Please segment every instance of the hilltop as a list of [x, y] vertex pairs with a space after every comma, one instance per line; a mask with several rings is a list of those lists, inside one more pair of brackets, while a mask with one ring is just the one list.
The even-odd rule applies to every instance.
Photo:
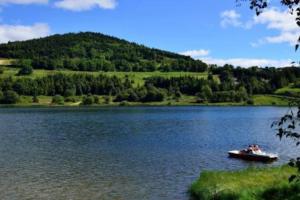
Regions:
[[0, 57], [8, 59], [29, 59], [33, 67], [37, 69], [68, 69], [78, 71], [180, 71], [201, 72], [206, 71], [208, 65], [201, 61], [192, 59], [191, 57], [185, 56], [170, 52], [157, 49], [151, 48], [121, 39], [99, 33], [87, 32], [78, 33], [58, 34], [43, 38], [16, 42], [9, 42], [5, 44], [0, 44]]

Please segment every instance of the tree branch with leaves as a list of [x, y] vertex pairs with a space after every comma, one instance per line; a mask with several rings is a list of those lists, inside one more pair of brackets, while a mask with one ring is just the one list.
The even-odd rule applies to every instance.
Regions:
[[[300, 145], [300, 102], [296, 101], [291, 103], [290, 107], [290, 111], [279, 120], [274, 122], [272, 125], [273, 128], [274, 126], [277, 132], [277, 136], [282, 140], [284, 138], [290, 139], [294, 141], [297, 147], [298, 146]], [[290, 160], [289, 165], [292, 167], [296, 167], [298, 170], [298, 174], [294, 175], [292, 175], [289, 179], [290, 183], [294, 181], [299, 182], [300, 180], [300, 157], [298, 157], [298, 158]]]

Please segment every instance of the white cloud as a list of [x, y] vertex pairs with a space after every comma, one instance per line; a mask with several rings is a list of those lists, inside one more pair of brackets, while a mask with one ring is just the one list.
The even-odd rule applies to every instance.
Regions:
[[272, 36], [272, 37], [270, 36], [265, 38], [265, 41], [269, 43], [284, 43], [286, 42], [292, 44], [290, 45], [295, 45], [297, 40], [297, 36], [299, 36], [300, 34], [299, 32], [282, 32], [280, 35], [276, 36]]
[[288, 10], [284, 11], [279, 11], [281, 10], [274, 8], [272, 8], [267, 10], [260, 15], [259, 16], [255, 16], [253, 20], [253, 24], [259, 24], [266, 25], [267, 29], [271, 29], [279, 31], [279, 34], [274, 36], [268, 36], [260, 40], [257, 44], [257, 45], [267, 43], [288, 43], [292, 45], [296, 45], [297, 39], [300, 34], [300, 30], [295, 21], [295, 20], [296, 15], [291, 15]]
[[209, 55], [210, 53], [210, 51], [208, 50], [201, 49], [199, 50], [191, 50], [183, 52], [181, 52], [179, 53], [186, 56], [190, 56], [194, 58], [197, 58]]
[[234, 10], [227, 10], [223, 12], [222, 11], [221, 16], [220, 14], [222, 20], [221, 21], [221, 26], [224, 27], [231, 26], [238, 27], [242, 25], [242, 22], [240, 20], [241, 15], [239, 14]]
[[256, 25], [264, 25], [267, 29], [272, 30], [279, 31], [276, 35], [271, 36], [267, 36], [263, 38], [261, 38], [257, 41], [251, 43], [251, 46], [255, 47], [259, 46], [263, 44], [274, 43], [288, 43], [291, 45], [295, 45], [300, 34], [300, 30], [295, 21], [296, 15], [297, 14], [291, 15], [288, 10], [283, 11], [276, 8], [271, 8], [266, 10], [258, 16], [257, 15], [253, 15], [252, 19], [246, 22], [240, 21], [241, 15], [234, 10], [228, 10], [221, 13], [221, 26], [226, 27], [231, 26], [244, 28], [249, 29]]
[[206, 57], [208, 58], [201, 58], [201, 60], [209, 64], [217, 64], [218, 66], [222, 66], [225, 64], [230, 64], [235, 66], [248, 67], [256, 66], [263, 67], [269, 66], [270, 67], [283, 67], [290, 66], [292, 61], [293, 60], [282, 60], [264, 59], [259, 59], [241, 58], [222, 59], [221, 59]]
[[12, 25], [0, 24], [0, 43], [5, 43], [9, 41], [18, 41], [25, 40], [42, 37], [48, 36], [50, 33], [50, 29], [48, 25], [46, 24], [40, 23], [36, 23], [31, 26], [17, 25]]
[[272, 67], [283, 67], [290, 66], [292, 61], [292, 60], [287, 59], [279, 60], [270, 59], [254, 58], [236, 58], [222, 59], [210, 57], [208, 55], [210, 54], [210, 50], [201, 49], [199, 50], [190, 50], [183, 52], [178, 53], [180, 54], [193, 57], [194, 59], [198, 59], [209, 64], [217, 64], [218, 66], [222, 66], [226, 64], [230, 64], [235, 66], [248, 67], [256, 66], [263, 67], [267, 66]]
[[55, 6], [59, 8], [62, 8], [67, 10], [76, 11], [82, 11], [89, 10], [95, 7], [97, 7], [105, 9], [114, 9], [117, 5], [117, 4], [116, 0], [60, 0], [62, 1], [55, 2]]
[[0, 0], [0, 4], [44, 4], [48, 3], [48, 0]]
[[298, 27], [294, 21], [296, 16], [295, 15], [291, 15], [288, 10], [284, 11], [279, 11], [281, 10], [274, 8], [272, 8], [265, 11], [258, 16], [255, 15], [253, 20], [255, 24], [266, 24], [268, 29], [275, 29], [283, 31], [297, 31], [298, 29]]

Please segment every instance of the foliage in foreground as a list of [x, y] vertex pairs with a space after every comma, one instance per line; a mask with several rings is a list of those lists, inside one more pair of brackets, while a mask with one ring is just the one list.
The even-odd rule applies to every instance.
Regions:
[[251, 168], [242, 171], [230, 172], [217, 172], [211, 171], [202, 173], [199, 179], [191, 186], [190, 191], [191, 195], [196, 199], [207, 200], [218, 199], [222, 200], [231, 199], [237, 199], [248, 200], [252, 199], [263, 200], [267, 200], [272, 199], [277, 200], [283, 199], [292, 200], [300, 198], [300, 187], [299, 183], [289, 184], [288, 179], [297, 169], [287, 166], [272, 168], [263, 168], [259, 169]]
[[[291, 106], [291, 110], [279, 120], [274, 122], [272, 125], [272, 127], [276, 128], [277, 134], [281, 141], [284, 138], [290, 139], [294, 141], [297, 147], [298, 146], [300, 145], [300, 134], [299, 130], [300, 120], [300, 102], [295, 100], [290, 106]], [[297, 168], [297, 173], [290, 176], [289, 180], [290, 182], [297, 181], [295, 182], [300, 182], [300, 157], [295, 158], [297, 159], [293, 159], [289, 162], [289, 166]], [[295, 113], [292, 108], [292, 107], [297, 105], [298, 109]]]

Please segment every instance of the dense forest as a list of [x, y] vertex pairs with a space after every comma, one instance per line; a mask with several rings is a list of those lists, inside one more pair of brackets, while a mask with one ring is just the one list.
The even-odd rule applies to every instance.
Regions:
[[10, 42], [6, 44], [0, 44], [0, 58], [20, 59], [27, 59], [27, 64], [36, 69], [47, 69], [51, 70], [60, 69], [68, 69], [78, 71], [166, 71], [181, 71], [202, 72], [207, 70], [207, 64], [199, 60], [195, 60], [190, 57], [156, 49], [146, 47], [141, 45], [98, 33], [86, 32], [81, 33], [72, 33], [61, 35], [55, 35], [43, 38], [17, 42]]

